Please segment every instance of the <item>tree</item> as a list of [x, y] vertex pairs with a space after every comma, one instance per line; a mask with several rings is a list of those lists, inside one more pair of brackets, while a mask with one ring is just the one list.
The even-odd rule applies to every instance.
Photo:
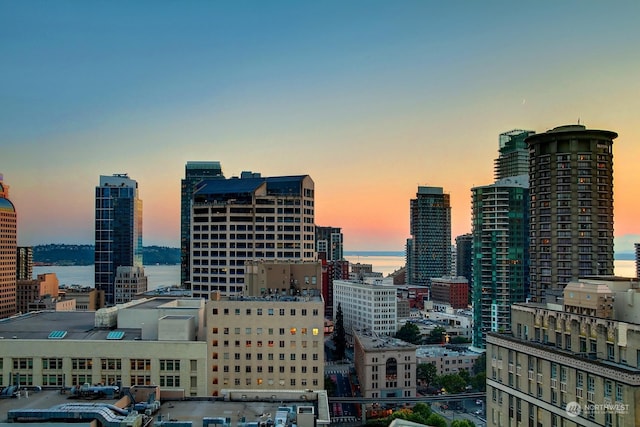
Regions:
[[428, 385], [432, 384], [437, 375], [437, 368], [434, 364], [430, 363], [418, 363], [416, 370], [417, 370], [416, 379], [424, 381]]
[[427, 418], [431, 415], [433, 411], [432, 410], [430, 406], [422, 402], [419, 402], [415, 404], [413, 408], [413, 412], [422, 416], [426, 419]]
[[464, 381], [466, 385], [469, 385], [471, 381], [471, 377], [469, 373], [466, 369], [463, 369], [457, 372], [458, 376], [460, 376]]
[[409, 343], [418, 345], [422, 342], [422, 338], [419, 327], [415, 323], [407, 322], [400, 328], [396, 334], [396, 338], [397, 338]]
[[343, 314], [340, 302], [338, 304], [335, 322], [334, 327], [334, 331], [333, 340], [335, 347], [335, 354], [334, 356], [336, 360], [341, 360], [345, 358], [346, 346], [346, 334], [344, 326]]
[[486, 372], [486, 353], [482, 353], [475, 361], [472, 370], [472, 374], [476, 375], [482, 372]]
[[450, 339], [450, 344], [464, 344], [469, 343], [472, 341], [471, 340], [463, 336], [455, 336]]
[[432, 426], [435, 427], [447, 427], [447, 422], [443, 417], [438, 414], [434, 413], [432, 413], [426, 420], [426, 425]]
[[453, 420], [451, 424], [451, 427], [475, 427], [475, 423], [469, 420], [465, 419], [461, 420]]
[[465, 381], [457, 374], [448, 374], [439, 377], [438, 379], [441, 386], [445, 389], [447, 393], [454, 394], [462, 392], [465, 389], [466, 385]]
[[446, 330], [445, 328], [438, 326], [434, 328], [433, 328], [430, 333], [426, 340], [427, 340], [427, 343], [432, 344], [438, 344], [443, 343]]
[[481, 372], [471, 378], [470, 385], [475, 389], [479, 391], [486, 391], [486, 374], [485, 372]]

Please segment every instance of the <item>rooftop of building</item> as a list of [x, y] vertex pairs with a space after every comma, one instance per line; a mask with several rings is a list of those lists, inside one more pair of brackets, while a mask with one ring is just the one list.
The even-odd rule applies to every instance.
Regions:
[[188, 298], [193, 296], [192, 290], [188, 290], [180, 287], [172, 286], [163, 286], [154, 289], [146, 291], [140, 294], [140, 296], [147, 297], [156, 297], [160, 296], [165, 297], [167, 296], [172, 297]]
[[455, 349], [449, 348], [439, 345], [420, 345], [416, 350], [416, 356], [420, 358], [421, 357], [459, 357], [464, 356], [475, 357], [479, 357], [481, 354], [468, 349], [460, 348]]
[[556, 127], [545, 132], [544, 133], [534, 134], [526, 138], [526, 142], [529, 144], [549, 139], [550, 138], [563, 137], [578, 134], [597, 136], [609, 139], [614, 139], [619, 135], [615, 132], [606, 130], [588, 129], [584, 125], [578, 124], [570, 124]]
[[[516, 308], [521, 307], [527, 309], [557, 311], [564, 312], [577, 304], [583, 306], [590, 305], [585, 302], [593, 296], [600, 295], [611, 295], [613, 303], [616, 294], [623, 294], [627, 301], [631, 301], [640, 294], [640, 281], [636, 278], [631, 278], [616, 276], [588, 276], [569, 283], [565, 287], [563, 291], [563, 297], [554, 301], [517, 303], [512, 306]], [[640, 318], [634, 316], [636, 310], [631, 307], [629, 310], [621, 310], [617, 312], [614, 309], [607, 318], [611, 320], [640, 325]], [[584, 298], [581, 299], [580, 294], [584, 294]], [[589, 317], [599, 317], [594, 314]]]
[[24, 339], [35, 340], [100, 340], [115, 339], [127, 341], [141, 339], [141, 329], [125, 329], [119, 328], [114, 330], [95, 328], [95, 312], [71, 311], [60, 312], [56, 311], [38, 311], [15, 316], [0, 320], [0, 340]]
[[397, 288], [395, 285], [390, 284], [382, 282], [370, 283], [360, 281], [352, 280], [334, 280], [334, 287], [337, 285], [345, 285], [370, 289], [375, 287], [376, 288], [382, 288], [391, 289], [395, 292]]
[[355, 335], [362, 346], [367, 351], [394, 350], [415, 350], [417, 346], [402, 340], [388, 336], [379, 336], [367, 331], [356, 331]]
[[8, 199], [4, 198], [0, 198], [0, 211], [15, 212], [15, 208], [12, 202]]
[[431, 278], [431, 281], [432, 285], [435, 284], [468, 284], [468, 280], [466, 277], [462, 276], [442, 276], [444, 277], [435, 278]]
[[563, 348], [557, 347], [555, 343], [532, 340], [526, 340], [515, 336], [510, 332], [487, 332], [487, 342], [492, 343], [502, 339], [514, 344], [519, 344], [526, 343], [526, 345], [537, 349], [550, 352], [558, 355], [576, 359], [576, 358], [586, 360], [603, 368], [610, 368], [620, 373], [628, 375], [636, 375], [640, 374], [640, 368], [623, 363], [619, 363], [600, 358], [602, 354], [586, 352], [577, 352]]
[[[283, 407], [295, 408], [313, 406], [318, 420], [318, 425], [325, 425], [329, 424], [329, 418], [326, 395], [323, 391], [318, 392], [317, 400], [294, 400], [305, 392], [291, 390], [288, 394], [283, 392], [278, 394], [276, 399], [267, 398], [255, 399], [253, 394], [246, 393], [246, 399], [229, 400], [202, 398], [178, 400], [167, 400], [161, 397], [161, 404], [159, 410], [153, 415], [155, 419], [160, 420], [191, 423], [192, 426], [202, 426], [205, 418], [221, 418], [230, 421], [226, 426], [242, 426], [246, 423], [261, 421], [274, 420], [279, 409]], [[90, 401], [71, 399], [69, 394], [61, 394], [59, 390], [44, 390], [37, 392], [30, 390], [27, 398], [1, 399], [4, 415], [0, 416], [0, 425], [28, 425], [24, 423], [17, 423], [5, 424], [9, 411], [28, 409], [35, 410], [55, 408], [65, 408], [58, 405], [85, 405], [90, 410], [95, 405], [113, 405], [118, 402], [119, 398]], [[72, 424], [63, 423], [46, 422], [37, 424], [44, 426], [67, 426]], [[72, 423], [81, 427], [90, 423]]]
[[217, 298], [212, 298], [212, 301], [237, 302], [263, 302], [267, 303], [282, 302], [300, 303], [307, 302], [316, 302], [320, 303], [323, 301], [321, 295], [316, 292], [312, 292], [304, 293], [305, 291], [300, 295], [286, 295], [278, 293], [274, 293], [265, 295], [254, 296], [236, 295], [220, 296]]
[[259, 176], [259, 174], [248, 174], [246, 178], [244, 175], [240, 178], [235, 177], [227, 179], [206, 179], [197, 184], [193, 196], [220, 195], [246, 194], [255, 192], [257, 188], [266, 183], [268, 194], [284, 194], [299, 195], [301, 182], [309, 175], [266, 177]]

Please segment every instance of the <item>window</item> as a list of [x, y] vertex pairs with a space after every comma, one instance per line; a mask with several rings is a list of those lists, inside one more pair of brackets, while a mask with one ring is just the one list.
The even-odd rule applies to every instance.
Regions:
[[62, 359], [60, 358], [43, 358], [42, 361], [42, 368], [43, 370], [52, 369], [62, 369]]
[[[92, 369], [92, 362], [93, 362], [91, 358], [72, 358], [72, 369], [75, 370], [88, 370]], [[84, 383], [79, 383], [82, 384]]]
[[113, 370], [120, 371], [122, 368], [121, 359], [117, 359], [103, 358], [105, 359], [101, 359], [101, 369], [104, 370]]
[[613, 388], [613, 384], [612, 381], [608, 380], [605, 380], [604, 385], [604, 398], [607, 399], [611, 399], [612, 395]]
[[160, 370], [163, 371], [179, 371], [180, 369], [180, 360], [164, 359], [160, 359]]
[[610, 361], [615, 361], [615, 354], [614, 345], [611, 343], [607, 343], [607, 359]]
[[160, 386], [163, 387], [180, 387], [180, 376], [178, 375], [160, 375]]
[[[151, 364], [150, 359], [131, 359], [130, 362], [130, 369], [133, 370], [150, 370], [151, 366], [150, 367]], [[136, 385], [141, 385], [140, 383], [136, 383]]]
[[13, 361], [13, 369], [23, 369], [21, 370], [29, 369], [33, 369], [33, 359], [31, 358], [14, 358]]

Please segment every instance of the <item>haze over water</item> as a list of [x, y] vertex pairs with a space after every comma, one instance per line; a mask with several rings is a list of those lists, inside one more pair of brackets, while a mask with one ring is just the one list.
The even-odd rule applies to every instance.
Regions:
[[[56, 273], [59, 280], [60, 285], [71, 285], [94, 286], [94, 265], [87, 266], [34, 266], [34, 277], [39, 274], [50, 273]], [[372, 264], [374, 272], [379, 272], [386, 276], [405, 265], [405, 256], [352, 255], [344, 257], [351, 263]], [[151, 290], [161, 287], [179, 284], [180, 270], [180, 265], [151, 265], [145, 267], [145, 273], [148, 278], [148, 288]], [[636, 278], [635, 260], [614, 260], [615, 276]]]

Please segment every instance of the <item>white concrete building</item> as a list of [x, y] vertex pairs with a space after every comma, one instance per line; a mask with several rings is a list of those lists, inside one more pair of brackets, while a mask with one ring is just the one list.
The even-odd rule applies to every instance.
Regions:
[[324, 304], [320, 295], [294, 296], [273, 294], [263, 297], [222, 296], [214, 292], [206, 305], [208, 330], [207, 343], [209, 347], [209, 374], [208, 395], [221, 396], [233, 390], [278, 391], [294, 389], [317, 389], [324, 387]]
[[379, 335], [394, 335], [397, 331], [397, 292], [395, 286], [385, 285], [373, 285], [355, 282], [335, 280], [334, 285], [334, 301], [333, 316], [335, 320], [338, 306], [342, 308], [344, 327], [348, 337], [353, 335], [353, 330], [367, 331]]
[[355, 367], [363, 397], [372, 398], [397, 397], [416, 397], [416, 346], [396, 338], [375, 336], [370, 333], [355, 333], [354, 338], [354, 351]]
[[197, 185], [193, 195], [190, 256], [191, 262], [190, 280], [187, 285], [193, 292], [193, 296], [209, 299], [211, 293], [218, 292], [226, 296], [243, 294], [245, 290], [245, 262], [253, 260], [316, 261], [314, 217], [314, 181], [307, 175], [298, 176], [262, 177], [256, 173], [244, 172], [240, 178], [203, 180]]
[[148, 279], [144, 272], [144, 267], [140, 266], [120, 266], [116, 268], [115, 286], [114, 284], [115, 303], [120, 304], [128, 302], [134, 299], [136, 295], [146, 292], [148, 287]]
[[0, 322], [0, 361], [0, 387], [9, 385], [15, 375], [22, 386], [41, 386], [45, 388], [58, 388], [75, 386], [87, 383], [120, 384], [124, 387], [139, 385], [159, 385], [163, 395], [186, 396], [203, 396], [207, 394], [207, 343], [203, 338], [195, 339], [200, 333], [204, 334], [204, 300], [182, 299], [145, 299], [92, 312], [73, 311], [69, 312], [42, 311], [14, 317]]

